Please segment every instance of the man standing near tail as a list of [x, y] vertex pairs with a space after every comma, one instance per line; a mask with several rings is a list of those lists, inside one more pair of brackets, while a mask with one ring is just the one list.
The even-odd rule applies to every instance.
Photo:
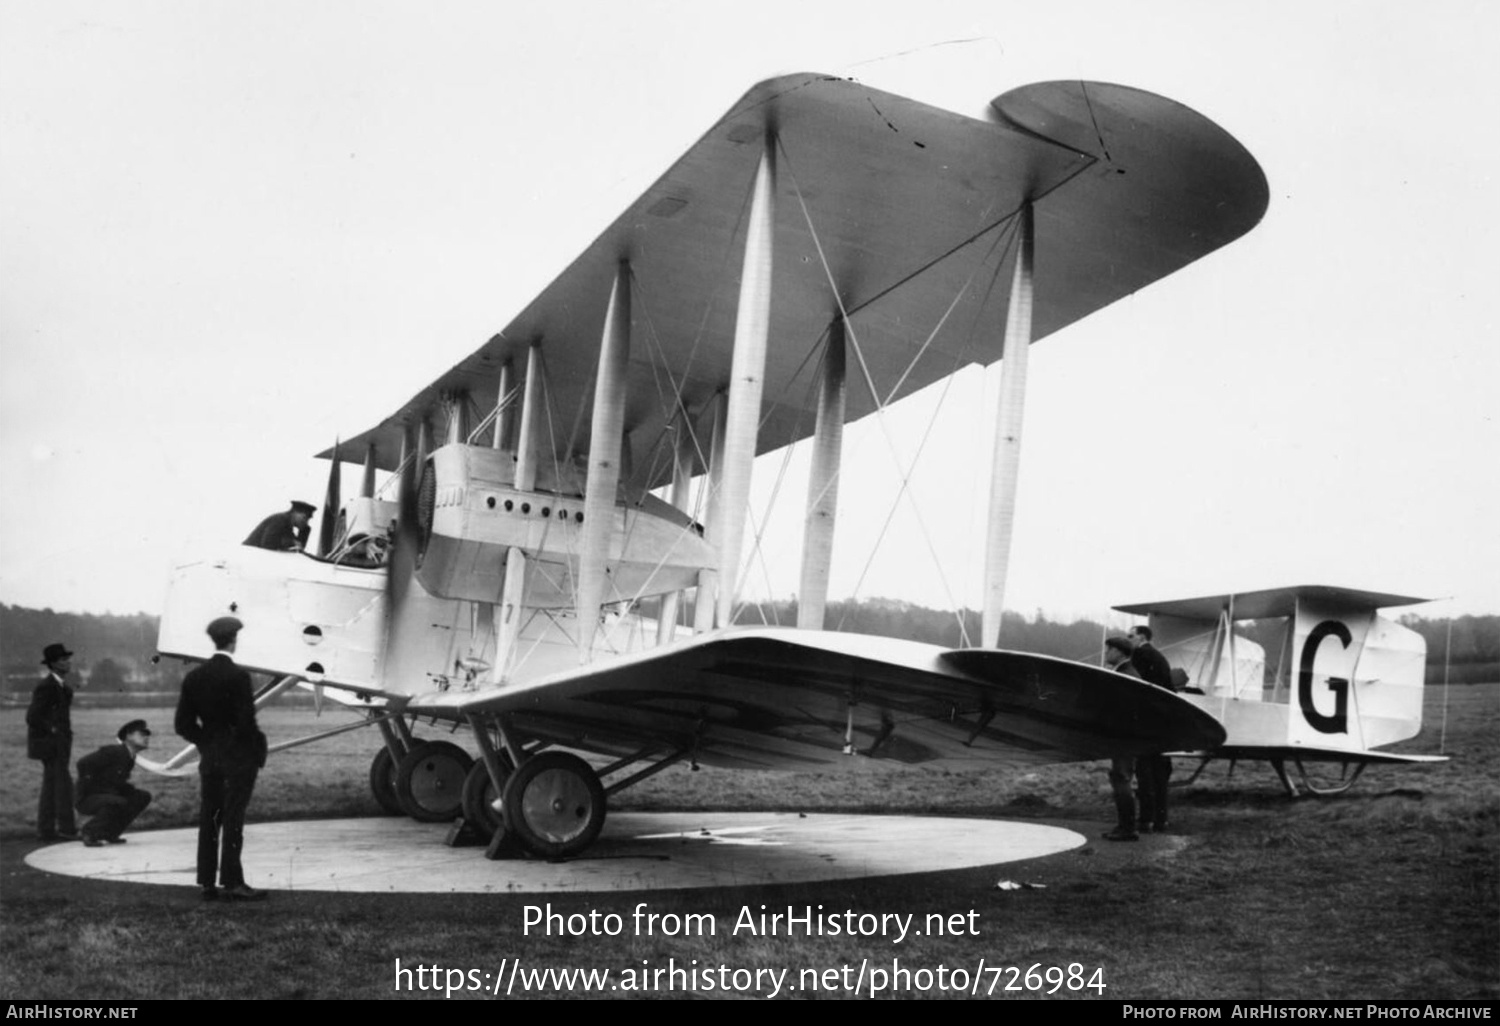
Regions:
[[[1144, 832], [1164, 832], [1168, 825], [1168, 785], [1172, 770], [1171, 758], [1158, 753], [1137, 757], [1136, 773], [1139, 802], [1139, 831]], [[1130, 662], [1141, 678], [1152, 684], [1170, 691], [1174, 690], [1171, 668], [1166, 658], [1152, 643], [1153, 633], [1149, 626], [1138, 625], [1130, 629], [1129, 638], [1134, 647], [1130, 655]]]
[[[1103, 835], [1108, 841], [1138, 841], [1135, 796], [1131, 788], [1131, 781], [1136, 769], [1136, 759], [1128, 755], [1112, 758], [1108, 778], [1111, 785], [1117, 816], [1117, 826]], [[1104, 654], [1106, 666], [1124, 675], [1139, 679], [1140, 675], [1130, 662], [1132, 645], [1128, 638], [1115, 636], [1107, 639]]]

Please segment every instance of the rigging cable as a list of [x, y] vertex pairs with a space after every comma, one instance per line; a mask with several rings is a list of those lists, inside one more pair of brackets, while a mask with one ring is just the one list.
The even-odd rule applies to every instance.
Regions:
[[1446, 754], [1446, 737], [1448, 717], [1449, 681], [1449, 674], [1451, 654], [1452, 619], [1451, 615], [1448, 619], [1445, 644], [1444, 665], [1444, 671], [1443, 712], [1440, 733], [1440, 741], [1439, 754]]
[[[915, 459], [909, 467], [903, 467], [896, 453], [896, 445], [884, 415], [888, 399], [884, 401], [874, 381], [847, 309], [839, 292], [818, 233], [808, 210], [791, 158], [784, 145], [780, 146], [791, 181], [812, 240], [846, 328], [846, 335], [853, 348], [872, 400], [876, 408], [876, 419], [886, 440], [901, 482], [893, 507], [883, 526], [875, 547], [877, 551], [895, 513], [894, 507], [907, 492], [911, 474], [915, 467]], [[976, 276], [980, 268], [994, 253], [1001, 241], [1015, 236], [1016, 217], [1012, 214], [972, 237], [976, 240], [997, 227], [1003, 230], [993, 236], [990, 249], [976, 266], [952, 303], [917, 354], [918, 360]], [[961, 637], [967, 640], [967, 633], [950, 584], [937, 556], [935, 545], [920, 508], [913, 499], [909, 497], [908, 502], [917, 522], [949, 604], [959, 619]], [[921, 442], [923, 446], [930, 436], [936, 420], [936, 409]], [[939, 411], [951, 385], [952, 374], [946, 380], [938, 406]], [[862, 583], [874, 559], [873, 551], [858, 582]], [[910, 364], [895, 387], [900, 386], [913, 368]], [[992, 291], [1003, 261], [996, 268], [996, 273], [989, 284]], [[918, 446], [917, 457], [921, 452], [922, 446]], [[1009, 233], [1002, 229], [1011, 229]]]

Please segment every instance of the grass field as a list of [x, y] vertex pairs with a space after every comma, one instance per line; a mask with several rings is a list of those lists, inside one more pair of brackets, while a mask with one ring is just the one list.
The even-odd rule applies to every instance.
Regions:
[[[203, 905], [194, 890], [59, 878], [27, 868], [39, 769], [25, 760], [22, 712], [0, 710], [0, 994], [14, 998], [371, 998], [396, 996], [394, 964], [486, 971], [520, 955], [529, 969], [661, 967], [668, 964], [792, 971], [899, 963], [910, 970], [1042, 965], [1102, 968], [1106, 998], [1483, 998], [1500, 995], [1500, 684], [1450, 688], [1444, 732], [1441, 688], [1429, 689], [1428, 730], [1401, 750], [1450, 753], [1446, 765], [1371, 769], [1350, 794], [1336, 799], [1289, 801], [1267, 766], [1241, 766], [1230, 780], [1218, 764], [1193, 786], [1174, 791], [1173, 835], [1124, 846], [1093, 841], [1075, 852], [1018, 865], [872, 880], [749, 889], [558, 897], [554, 911], [628, 914], [640, 900], [656, 911], [716, 916], [716, 936], [675, 939], [642, 936], [523, 938], [522, 907], [538, 897], [279, 893], [258, 906]], [[617, 797], [614, 808], [855, 811], [1047, 820], [1097, 838], [1111, 818], [1104, 764], [1060, 766], [1027, 775], [900, 770], [858, 759], [842, 769], [806, 774], [743, 774], [675, 768]], [[374, 815], [366, 778], [377, 735], [358, 731], [278, 755], [263, 773], [250, 812], [251, 821]], [[839, 937], [750, 937], [729, 935], [740, 907], [766, 904], [865, 913], [975, 913], [980, 935], [888, 941]], [[174, 748], [169, 710], [87, 710], [75, 712], [75, 758], [110, 740], [119, 722], [138, 714], [151, 720], [162, 757]], [[136, 827], [190, 826], [196, 815], [196, 778], [140, 780], [157, 798]], [[273, 742], [306, 733], [343, 715], [273, 710], [263, 716]], [[1046, 886], [1009, 892], [994, 887], [1002, 877]], [[587, 995], [554, 985], [541, 992]]]

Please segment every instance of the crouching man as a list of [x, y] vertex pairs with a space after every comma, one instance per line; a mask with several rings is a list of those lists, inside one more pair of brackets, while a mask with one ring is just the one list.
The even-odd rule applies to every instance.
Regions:
[[151, 794], [128, 783], [138, 754], [149, 747], [150, 730], [144, 720], [137, 719], [127, 723], [116, 733], [120, 743], [106, 746], [78, 761], [77, 809], [81, 814], [93, 817], [81, 828], [82, 843], [88, 847], [125, 843], [122, 833], [151, 802]]

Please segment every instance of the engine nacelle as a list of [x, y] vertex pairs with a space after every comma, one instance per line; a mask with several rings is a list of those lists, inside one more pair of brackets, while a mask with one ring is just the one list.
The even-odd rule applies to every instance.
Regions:
[[[508, 551], [517, 547], [529, 557], [523, 603], [531, 607], [567, 607], [574, 604], [575, 582], [582, 545], [584, 502], [581, 492], [524, 490], [514, 487], [515, 458], [507, 451], [452, 443], [433, 452], [424, 471], [418, 500], [418, 525], [423, 539], [416, 577], [427, 591], [440, 597], [492, 602], [500, 600]], [[696, 585], [699, 571], [716, 566], [716, 554], [703, 538], [701, 526], [669, 504], [649, 494], [630, 504], [616, 500], [606, 566], [610, 587], [605, 602], [669, 593]]]

